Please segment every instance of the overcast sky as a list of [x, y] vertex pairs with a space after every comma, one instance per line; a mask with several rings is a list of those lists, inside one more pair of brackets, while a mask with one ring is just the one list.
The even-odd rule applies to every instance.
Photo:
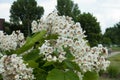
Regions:
[[[81, 12], [89, 12], [93, 14], [97, 19], [101, 26], [102, 32], [104, 32], [107, 27], [111, 27], [115, 24], [120, 21], [120, 0], [73, 0], [75, 4], [76, 3], [77, 3]], [[5, 18], [6, 21], [10, 21], [9, 20], [10, 12], [9, 14], [10, 7], [14, 0], [0, 0], [0, 18]], [[53, 11], [54, 9], [55, 11], [55, 7], [57, 4], [56, 0], [36, 0], [38, 3], [38, 5], [43, 6], [45, 10], [45, 14], [43, 15], [46, 15]]]

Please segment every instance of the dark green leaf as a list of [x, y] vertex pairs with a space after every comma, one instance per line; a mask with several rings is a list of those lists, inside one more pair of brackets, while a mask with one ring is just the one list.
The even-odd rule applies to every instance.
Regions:
[[0, 75], [0, 80], [3, 80], [2, 75]]
[[55, 63], [56, 62], [49, 62], [45, 61], [47, 62], [42, 66], [44, 67], [49, 66]]
[[65, 72], [65, 79], [63, 80], [79, 80], [79, 77], [76, 75], [78, 74], [76, 74], [72, 71], [69, 71]]
[[64, 72], [58, 69], [52, 69], [54, 70], [50, 71], [47, 77], [47, 80], [65, 80], [64, 77]]
[[84, 80], [98, 80], [99, 76], [98, 77], [98, 73], [94, 72], [91, 72], [89, 71], [85, 73], [83, 79]]
[[59, 70], [60, 69], [54, 69], [51, 71], [50, 72], [47, 77], [47, 80], [79, 80], [79, 77], [76, 75], [78, 74], [76, 74], [72, 71], [67, 71], [67, 72]]
[[36, 61], [30, 60], [28, 61], [27, 62], [29, 66], [29, 67], [36, 68], [38, 67], [38, 63], [34, 62]]
[[81, 71], [79, 66], [77, 66], [79, 65], [74, 62], [67, 60], [65, 60], [64, 63], [65, 66], [70, 69], [74, 70]]
[[36, 79], [34, 80], [46, 80], [47, 74], [48, 73], [44, 70], [40, 68], [35, 68], [33, 72], [34, 75]]

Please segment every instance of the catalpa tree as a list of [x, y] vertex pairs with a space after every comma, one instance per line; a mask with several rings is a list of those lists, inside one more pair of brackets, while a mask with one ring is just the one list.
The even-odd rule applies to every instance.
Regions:
[[33, 35], [30, 37], [24, 38], [23, 34], [18, 31], [14, 32], [10, 35], [5, 35], [2, 31], [0, 34], [0, 45], [0, 49], [1, 53], [0, 58], [0, 69], [1, 79], [6, 80], [97, 80], [99, 76], [98, 73], [101, 70], [106, 70], [110, 63], [108, 60], [106, 60], [108, 53], [107, 54], [107, 49], [101, 45], [99, 45], [96, 47], [92, 47], [88, 46], [88, 42], [89, 41], [85, 40], [86, 35], [84, 35], [85, 31], [83, 31], [80, 25], [80, 23], [75, 23], [72, 19], [71, 17], [65, 16], [59, 16], [56, 11], [54, 11], [45, 18], [41, 18], [40, 20], [34, 21], [32, 23], [32, 28], [31, 28]]

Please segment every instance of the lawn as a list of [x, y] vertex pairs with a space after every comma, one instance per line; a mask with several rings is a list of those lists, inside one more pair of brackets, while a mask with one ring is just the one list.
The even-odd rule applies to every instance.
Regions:
[[112, 61], [111, 62], [110, 66], [114, 66], [119, 68], [120, 71], [120, 53], [118, 54], [108, 58], [108, 60]]
[[112, 51], [120, 51], [120, 47], [112, 47], [112, 49], [111, 47]]

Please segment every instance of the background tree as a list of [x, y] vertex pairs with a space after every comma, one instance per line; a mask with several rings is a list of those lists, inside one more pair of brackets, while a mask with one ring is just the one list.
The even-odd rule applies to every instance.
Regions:
[[15, 24], [11, 24], [10, 22], [4, 22], [4, 31], [5, 33], [10, 35], [11, 34], [13, 33], [11, 32], [18, 30], [22, 30], [23, 28], [22, 24], [21, 26], [20, 24], [19, 26]]
[[111, 39], [112, 44], [119, 45], [120, 45], [120, 35], [119, 37], [120, 29], [120, 22], [116, 23], [113, 27], [107, 28], [104, 34], [104, 36]]
[[10, 18], [10, 22], [14, 24], [19, 26], [21, 23], [23, 27], [23, 33], [24, 31], [25, 35], [30, 35], [31, 31], [30, 33], [31, 27], [31, 22], [34, 20], [41, 18], [42, 14], [43, 16], [44, 11], [43, 7], [39, 6], [37, 6], [37, 2], [34, 0], [16, 0], [18, 1], [14, 1], [11, 7], [10, 12], [11, 13]]
[[91, 46], [95, 46], [99, 43], [101, 43], [101, 38], [102, 36], [100, 27], [99, 22], [98, 23], [96, 17], [94, 17], [91, 13], [84, 13], [80, 15], [78, 20], [81, 24], [81, 26], [83, 29], [84, 30], [87, 32], [85, 33], [87, 36], [87, 41], [88, 39]]
[[102, 44], [105, 46], [110, 47], [110, 46], [112, 43], [110, 38], [106, 37], [103, 35], [102, 40]]
[[59, 15], [63, 15], [72, 17], [74, 21], [77, 21], [78, 16], [79, 18], [80, 13], [81, 13], [77, 4], [76, 4], [71, 0], [57, 0], [57, 6], [56, 7], [59, 13]]

